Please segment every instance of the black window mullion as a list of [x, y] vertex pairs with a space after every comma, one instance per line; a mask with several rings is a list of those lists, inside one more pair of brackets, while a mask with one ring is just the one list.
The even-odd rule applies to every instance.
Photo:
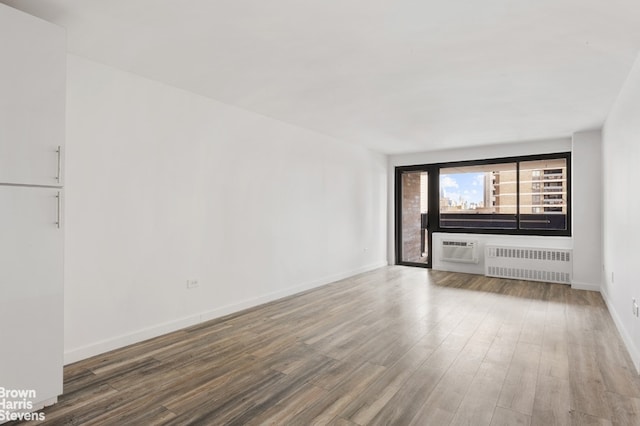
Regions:
[[516, 228], [519, 230], [521, 229], [520, 226], [520, 161], [516, 162], [516, 224], [517, 224]]

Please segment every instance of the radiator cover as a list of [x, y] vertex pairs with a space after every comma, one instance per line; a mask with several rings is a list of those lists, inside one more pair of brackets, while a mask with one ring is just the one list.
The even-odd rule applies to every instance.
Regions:
[[570, 284], [572, 280], [572, 250], [565, 249], [520, 247], [487, 245], [485, 249], [485, 275], [493, 277]]

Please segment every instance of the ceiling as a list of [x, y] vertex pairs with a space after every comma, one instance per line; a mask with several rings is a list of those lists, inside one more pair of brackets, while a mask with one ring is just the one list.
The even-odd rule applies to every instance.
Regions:
[[67, 28], [69, 52], [348, 142], [360, 144], [387, 154], [569, 136], [576, 131], [601, 127], [640, 49], [640, 0], [438, 0], [1, 0], [5, 3]]

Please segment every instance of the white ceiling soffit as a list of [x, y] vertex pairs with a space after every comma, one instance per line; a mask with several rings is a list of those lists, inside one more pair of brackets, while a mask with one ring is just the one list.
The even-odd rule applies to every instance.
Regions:
[[640, 1], [636, 0], [320, 0], [4, 0], [3, 2], [66, 27], [72, 53], [287, 122], [386, 153], [398, 153], [567, 136], [577, 131], [601, 126], [640, 49]]

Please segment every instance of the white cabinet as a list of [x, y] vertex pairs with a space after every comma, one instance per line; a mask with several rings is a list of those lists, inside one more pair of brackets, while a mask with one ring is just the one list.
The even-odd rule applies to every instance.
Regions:
[[62, 392], [63, 376], [63, 264], [64, 242], [62, 223], [62, 183], [63, 152], [65, 119], [66, 39], [64, 29], [0, 4], [0, 388], [33, 392], [27, 399], [34, 409], [53, 403]]
[[60, 189], [50, 188], [0, 186], [0, 377], [0, 385], [8, 389], [27, 389], [37, 391], [33, 403], [50, 401], [62, 393], [63, 347], [63, 230], [60, 222], [62, 202]]
[[64, 150], [58, 153], [58, 146], [64, 145], [66, 60], [66, 34], [64, 29], [4, 5], [0, 5], [0, 183], [14, 183], [44, 185], [62, 185], [61, 170]]

